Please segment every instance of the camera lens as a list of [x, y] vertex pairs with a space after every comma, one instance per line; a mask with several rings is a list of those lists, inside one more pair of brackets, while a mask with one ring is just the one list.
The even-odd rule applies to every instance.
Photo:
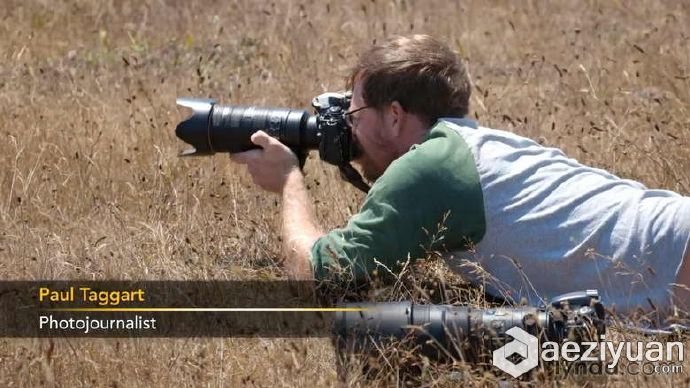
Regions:
[[275, 108], [267, 108], [232, 106], [215, 106], [211, 115], [209, 140], [216, 152], [241, 152], [255, 147], [251, 142], [250, 138], [253, 133], [262, 130], [289, 147], [305, 148], [309, 149], [318, 147], [318, 142], [313, 142], [317, 130], [315, 120], [310, 127], [309, 114], [305, 111]]
[[192, 115], [177, 126], [176, 134], [179, 138], [193, 146], [195, 150], [185, 151], [183, 155], [207, 155], [219, 152], [228, 152], [233, 153], [245, 151], [256, 147], [251, 141], [251, 135], [259, 130], [263, 130], [289, 147], [300, 149], [318, 149], [320, 139], [316, 118], [311, 116], [305, 110], [295, 110], [280, 108], [264, 108], [249, 106], [218, 106], [214, 100], [179, 98], [176, 103], [193, 109]]

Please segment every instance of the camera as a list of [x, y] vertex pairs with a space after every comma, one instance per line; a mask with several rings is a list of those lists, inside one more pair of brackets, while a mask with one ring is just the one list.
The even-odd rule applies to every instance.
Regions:
[[251, 135], [261, 129], [294, 151], [303, 167], [308, 150], [318, 150], [320, 159], [339, 167], [342, 178], [351, 183], [361, 190], [368, 191], [368, 187], [360, 175], [349, 163], [361, 153], [344, 116], [350, 106], [351, 92], [342, 93], [328, 92], [314, 97], [311, 104], [316, 114], [311, 115], [305, 110], [282, 108], [270, 108], [251, 106], [241, 106], [219, 105], [214, 99], [178, 98], [176, 104], [192, 109], [191, 116], [179, 123], [176, 128], [176, 136], [194, 147], [181, 153], [181, 156], [193, 156], [212, 155], [219, 152], [237, 153], [257, 148], [251, 141]]
[[433, 359], [444, 358], [446, 354], [460, 359], [477, 360], [484, 354], [505, 344], [510, 338], [506, 332], [515, 326], [542, 340], [560, 342], [566, 339], [579, 342], [586, 341], [599, 341], [600, 336], [605, 334], [605, 311], [597, 290], [585, 290], [560, 295], [553, 299], [550, 304], [539, 307], [529, 306], [479, 308], [451, 305], [415, 304], [409, 301], [374, 303], [348, 303], [341, 306], [349, 308], [337, 313], [334, 334], [338, 337], [340, 350], [363, 352], [372, 345], [390, 340], [406, 340], [419, 347], [423, 354]]

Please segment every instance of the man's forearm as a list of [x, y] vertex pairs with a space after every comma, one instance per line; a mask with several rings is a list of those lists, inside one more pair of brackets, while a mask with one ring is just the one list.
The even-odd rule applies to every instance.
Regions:
[[289, 277], [299, 279], [313, 279], [313, 273], [309, 259], [312, 246], [323, 233], [317, 225], [305, 184], [303, 174], [296, 169], [288, 175], [282, 195], [282, 229], [283, 247], [285, 258], [284, 265]]

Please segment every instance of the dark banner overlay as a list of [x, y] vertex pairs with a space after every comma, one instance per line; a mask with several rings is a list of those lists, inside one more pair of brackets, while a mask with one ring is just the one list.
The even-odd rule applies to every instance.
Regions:
[[7, 337], [278, 337], [321, 337], [331, 335], [337, 312], [347, 309], [327, 305], [319, 296], [313, 282], [262, 281], [67, 281], [0, 281], [0, 336]]

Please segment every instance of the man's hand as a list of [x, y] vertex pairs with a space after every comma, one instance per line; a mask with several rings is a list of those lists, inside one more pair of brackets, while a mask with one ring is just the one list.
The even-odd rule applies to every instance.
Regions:
[[295, 171], [299, 171], [299, 161], [295, 154], [286, 146], [276, 139], [262, 131], [258, 131], [251, 136], [251, 142], [262, 148], [246, 151], [241, 153], [231, 154], [231, 159], [238, 163], [246, 165], [254, 183], [268, 191], [280, 194], [283, 192], [288, 176]]

